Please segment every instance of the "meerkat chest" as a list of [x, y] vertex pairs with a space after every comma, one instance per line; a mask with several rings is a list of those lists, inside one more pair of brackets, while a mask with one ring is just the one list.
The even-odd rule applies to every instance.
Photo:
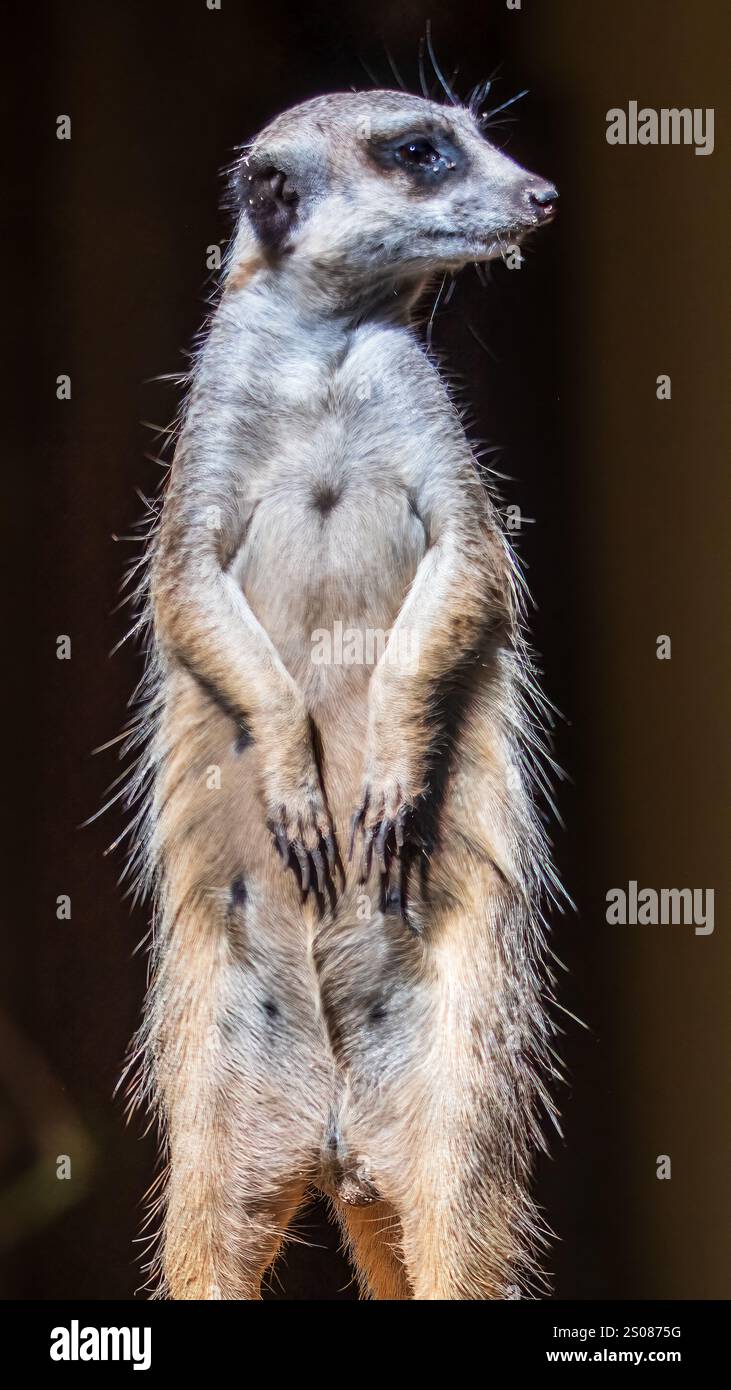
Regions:
[[424, 422], [419, 407], [419, 361], [397, 350], [387, 333], [354, 335], [354, 342], [338, 353], [290, 353], [284, 357], [276, 374], [275, 407], [271, 414], [265, 464], [254, 480], [255, 500], [279, 502], [285, 490], [289, 506], [310, 507], [324, 521], [342, 503], [370, 505], [377, 490], [395, 507], [409, 502], [404, 493], [420, 451]]
[[413, 397], [385, 354], [354, 350], [333, 363], [297, 363], [281, 374], [265, 460], [251, 479], [247, 531], [235, 566], [242, 586], [257, 611], [271, 606], [265, 592], [271, 588], [273, 574], [278, 578], [277, 606], [286, 608], [289, 622], [301, 607], [303, 621], [327, 623], [332, 613], [345, 619], [389, 621], [396, 613], [428, 545], [408, 477], [409, 460], [418, 452], [418, 421], [413, 418]]

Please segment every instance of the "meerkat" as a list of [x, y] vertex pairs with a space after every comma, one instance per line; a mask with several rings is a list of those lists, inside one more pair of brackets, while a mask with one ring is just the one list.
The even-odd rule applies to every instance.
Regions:
[[132, 859], [154, 896], [151, 977], [144, 1018], [132, 1055], [136, 1102], [149, 1102], [163, 1123], [165, 1166], [156, 1197], [162, 1225], [152, 1266], [153, 1296], [175, 1299], [256, 1299], [294, 1216], [314, 1189], [328, 1196], [366, 1299], [485, 1299], [530, 1296], [538, 1287], [544, 1227], [529, 1190], [553, 1058], [542, 905], [555, 880], [531, 789], [530, 759], [538, 734], [515, 563], [458, 410], [412, 319], [434, 277], [492, 258], [552, 217], [557, 191], [488, 143], [473, 109], [386, 90], [321, 96], [280, 115], [245, 149], [233, 172], [238, 214], [215, 310], [197, 354], [151, 546], [148, 588], [152, 648], [130, 744], [147, 739], [133, 785], [143, 802]]

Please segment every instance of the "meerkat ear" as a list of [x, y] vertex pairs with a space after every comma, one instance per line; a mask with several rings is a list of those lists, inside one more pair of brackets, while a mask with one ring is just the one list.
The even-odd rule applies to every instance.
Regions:
[[252, 226], [265, 250], [272, 254], [279, 253], [297, 220], [299, 195], [290, 175], [274, 165], [263, 163], [245, 165], [242, 181], [242, 204]]

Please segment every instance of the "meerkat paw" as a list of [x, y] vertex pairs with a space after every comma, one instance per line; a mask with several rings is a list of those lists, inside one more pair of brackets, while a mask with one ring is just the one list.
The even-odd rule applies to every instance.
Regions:
[[360, 805], [352, 816], [348, 861], [353, 862], [359, 835], [362, 835], [360, 878], [363, 883], [369, 879], [374, 856], [383, 877], [388, 877], [390, 861], [395, 857], [400, 858], [410, 832], [414, 811], [414, 798], [409, 796], [397, 779], [377, 784], [367, 781], [364, 786]]
[[313, 779], [309, 784], [276, 801], [266, 820], [285, 868], [294, 867], [299, 870], [301, 888], [304, 895], [311, 891], [318, 893], [323, 899], [334, 892], [337, 863], [337, 848], [332, 825], [323, 794], [318, 784]]

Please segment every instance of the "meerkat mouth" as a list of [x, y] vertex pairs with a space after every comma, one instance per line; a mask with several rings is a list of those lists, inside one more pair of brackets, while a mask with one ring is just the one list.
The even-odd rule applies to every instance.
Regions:
[[435, 229], [428, 234], [435, 239], [466, 242], [471, 241], [483, 248], [493, 247], [497, 250], [504, 249], [505, 245], [510, 243], [514, 244], [533, 232], [552, 221], [555, 215], [555, 207], [551, 204], [540, 217], [488, 231], [475, 231], [468, 233], [455, 229]]

